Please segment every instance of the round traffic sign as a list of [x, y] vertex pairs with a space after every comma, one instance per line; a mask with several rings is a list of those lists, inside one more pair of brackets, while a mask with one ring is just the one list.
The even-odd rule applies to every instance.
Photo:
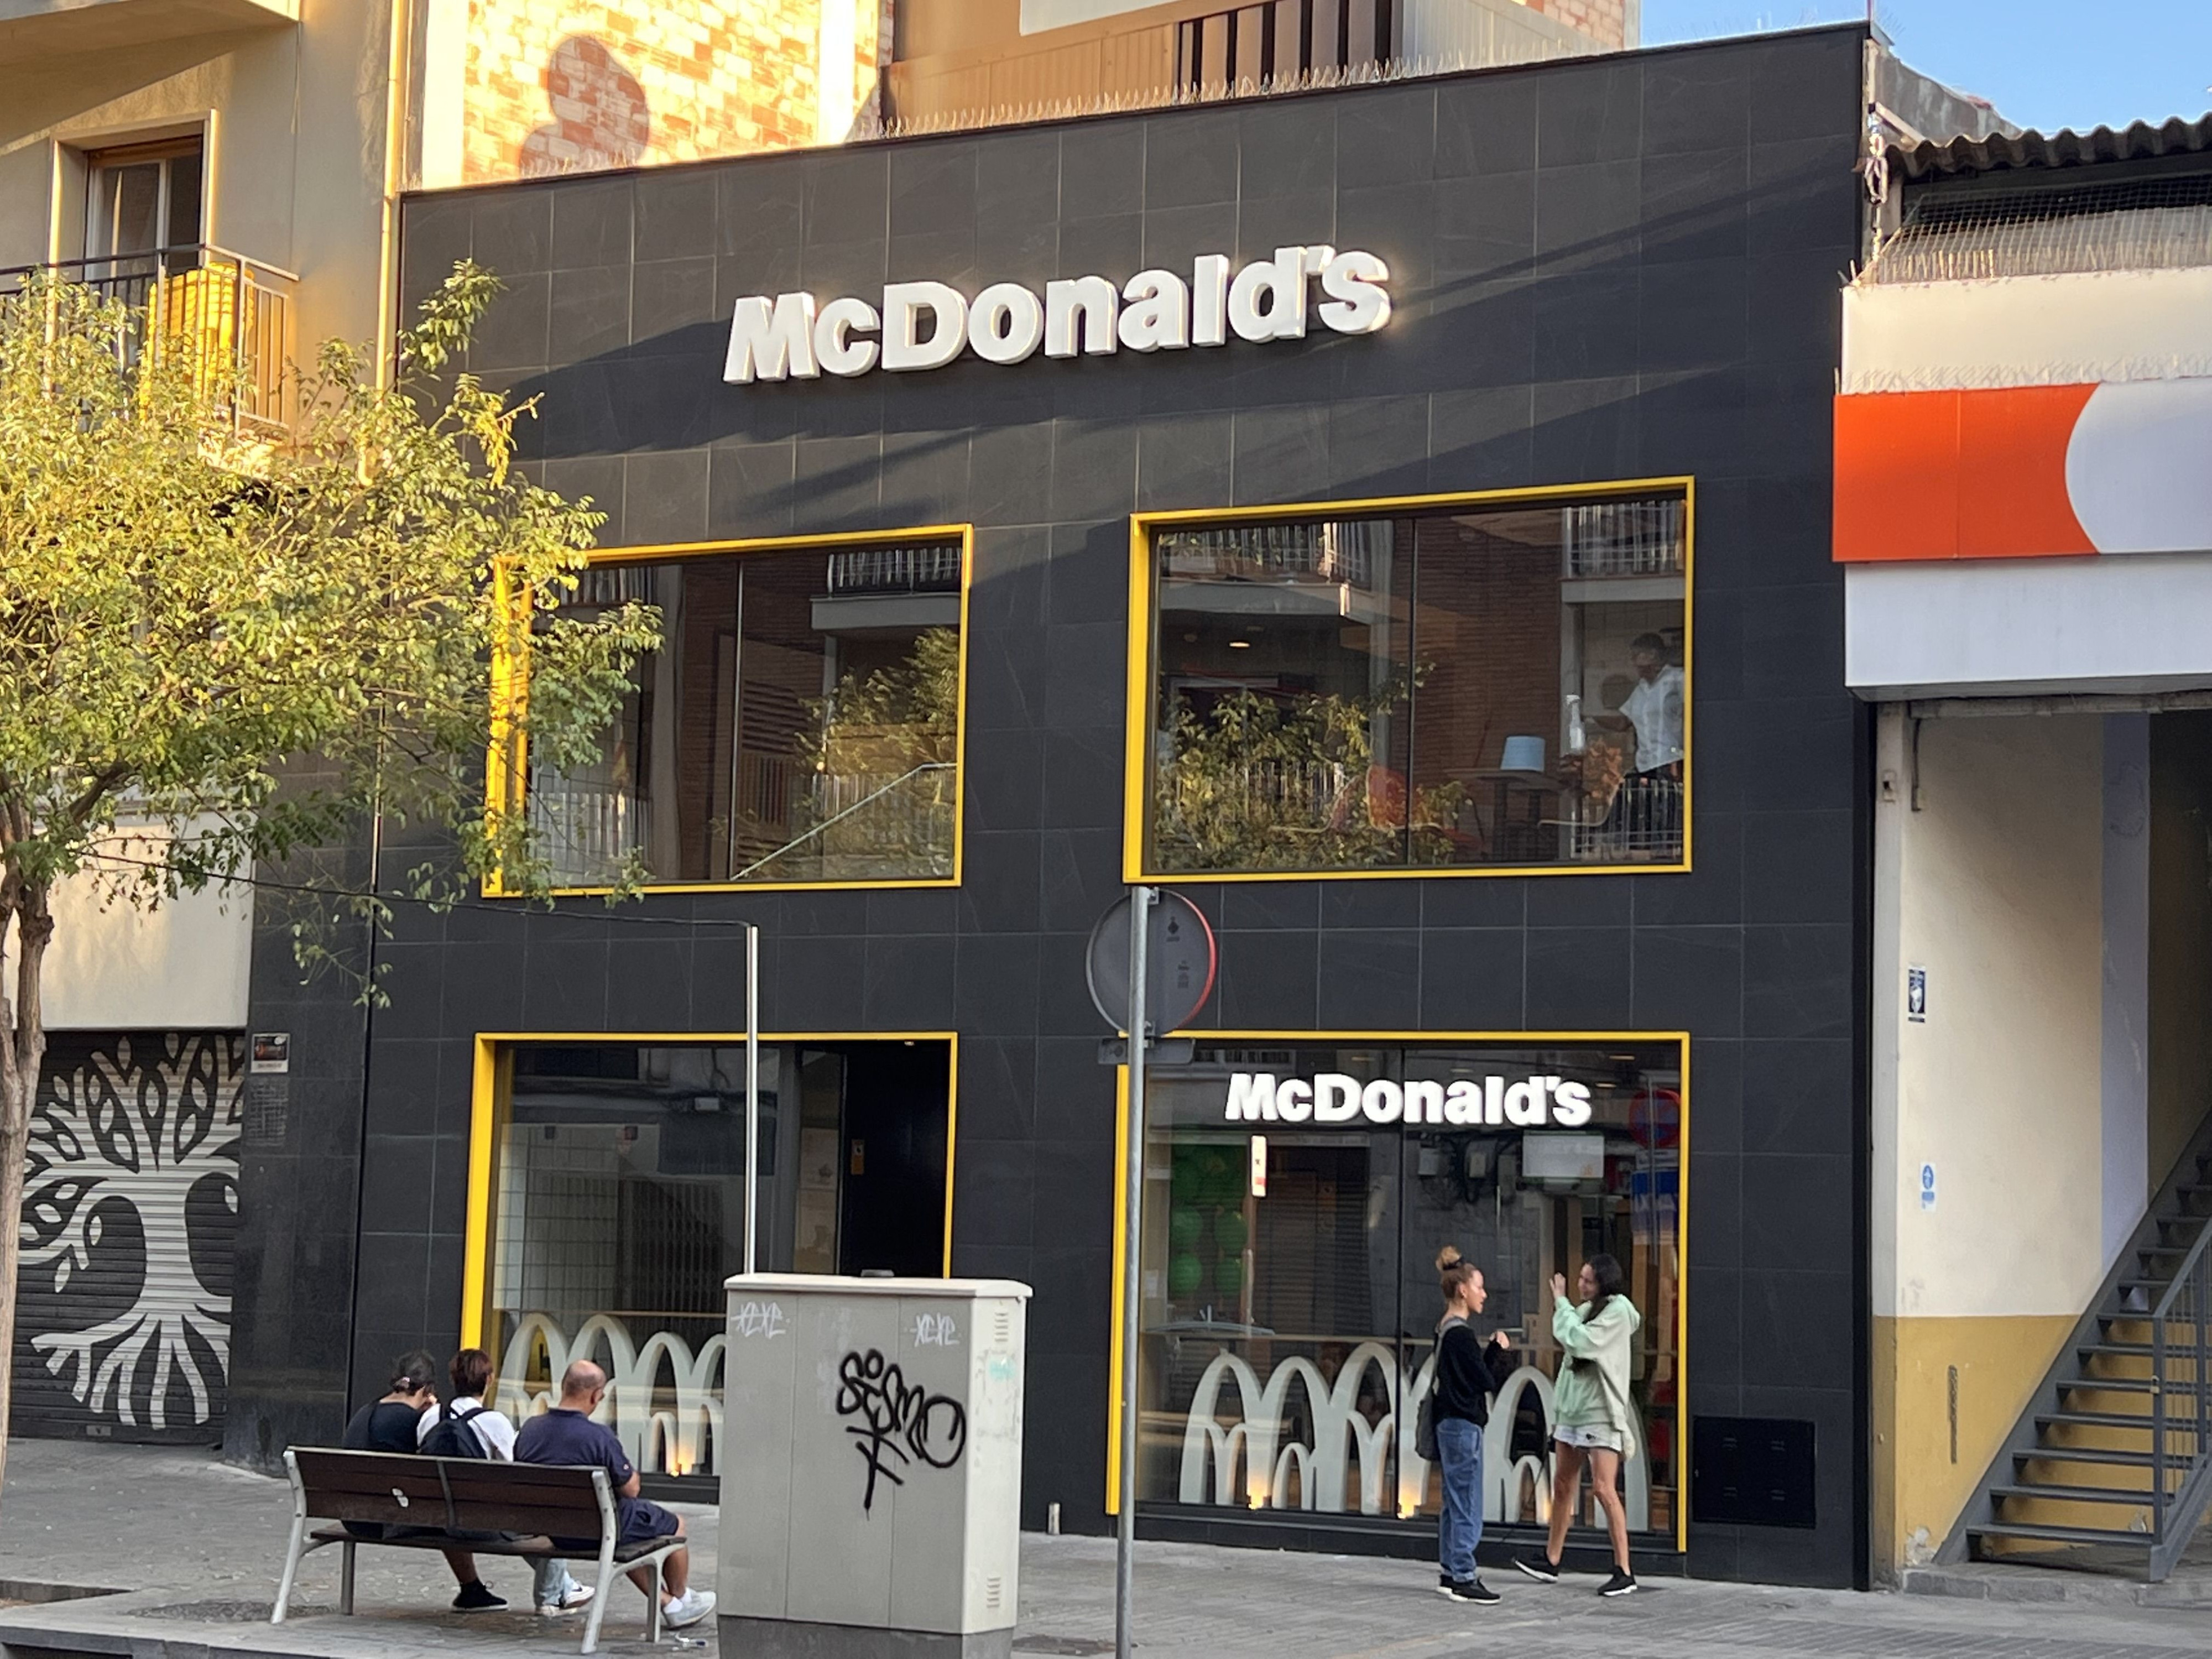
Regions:
[[[1147, 923], [1146, 1022], [1155, 1033], [1166, 1033], [1184, 1025], [1204, 1006], [1212, 989], [1218, 958], [1214, 937], [1204, 916], [1190, 901], [1172, 891], [1156, 891]], [[1111, 906], [1092, 931], [1085, 963], [1090, 991], [1102, 1018], [1116, 1031], [1127, 1031], [1129, 1013], [1131, 921], [1132, 899], [1126, 895]]]

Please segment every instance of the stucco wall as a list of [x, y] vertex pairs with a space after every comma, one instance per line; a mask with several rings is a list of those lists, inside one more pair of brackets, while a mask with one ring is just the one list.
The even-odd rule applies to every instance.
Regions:
[[[1875, 1386], [1875, 1547], [1878, 1566], [1906, 1565], [1940, 1544], [2142, 1212], [2153, 1181], [2146, 1152], [2150, 837], [2148, 716], [1925, 719], [1916, 734], [1901, 706], [1881, 715], [1877, 765], [1872, 1192]], [[1911, 969], [1926, 969], [1925, 1018], [1912, 1018], [1906, 992]], [[1955, 1445], [1949, 1374], [1958, 1370]], [[1923, 1199], [1924, 1170], [1934, 1172], [1934, 1201]]]

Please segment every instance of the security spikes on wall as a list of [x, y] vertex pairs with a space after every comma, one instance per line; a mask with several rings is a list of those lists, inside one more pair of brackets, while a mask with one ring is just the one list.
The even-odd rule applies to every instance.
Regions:
[[[862, 375], [874, 369], [909, 372], [943, 368], [967, 350], [994, 364], [1015, 364], [1039, 353], [1055, 359], [1224, 345], [1231, 334], [1254, 343], [1304, 337], [1312, 318], [1334, 332], [1358, 336], [1382, 329], [1391, 317], [1388, 264], [1373, 253], [1320, 246], [1287, 246], [1237, 271], [1224, 255], [1200, 256], [1188, 280], [1169, 270], [1145, 270], [1118, 289], [1105, 276], [1088, 276], [1048, 283], [1042, 296], [1017, 283], [992, 283], [970, 300], [946, 283], [922, 281], [886, 285], [880, 307], [851, 296], [822, 303], [805, 291], [741, 298], [733, 316], [724, 380], [734, 384]], [[1317, 280], [1324, 298], [1310, 305], [1310, 286]]]

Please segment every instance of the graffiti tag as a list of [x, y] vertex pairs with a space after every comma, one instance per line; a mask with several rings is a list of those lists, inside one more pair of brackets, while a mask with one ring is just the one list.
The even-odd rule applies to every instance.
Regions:
[[958, 1401], [944, 1395], [930, 1395], [921, 1384], [908, 1385], [900, 1366], [887, 1360], [879, 1350], [848, 1352], [841, 1361], [836, 1409], [839, 1417], [859, 1419], [844, 1431], [854, 1437], [868, 1471], [863, 1509], [871, 1512], [879, 1476], [896, 1485], [905, 1484], [900, 1470], [916, 1462], [941, 1470], [955, 1467], [964, 1452], [967, 1428], [964, 1409]]
[[784, 1311], [779, 1303], [749, 1301], [733, 1310], [731, 1317], [734, 1334], [741, 1338], [760, 1338], [772, 1340], [787, 1334]]
[[915, 1346], [957, 1347], [958, 1342], [956, 1322], [952, 1315], [924, 1313], [915, 1316]]

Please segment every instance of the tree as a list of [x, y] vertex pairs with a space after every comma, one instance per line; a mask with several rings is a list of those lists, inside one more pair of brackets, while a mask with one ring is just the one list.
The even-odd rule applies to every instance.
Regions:
[[[544, 892], [550, 868], [516, 803], [524, 756], [568, 767], [589, 763], [639, 655], [658, 645], [658, 615], [635, 605], [582, 617], [562, 611], [602, 516], [536, 485], [514, 464], [516, 422], [533, 414], [450, 367], [498, 285], [487, 271], [461, 264], [400, 338], [396, 375], [379, 386], [359, 350], [331, 342], [289, 384], [297, 419], [283, 440], [246, 440], [222, 414], [230, 395], [204, 343], [90, 289], [42, 276], [0, 301], [0, 944], [13, 945], [13, 973], [0, 1042], [0, 1472], [3, 1474], [22, 1229], [58, 1273], [73, 1259], [44, 1212], [18, 1225], [46, 1042], [40, 988], [58, 883], [85, 878], [109, 900], [147, 908], [209, 884], [252, 879], [257, 865], [358, 836], [371, 817], [441, 832], [452, 857], [409, 872], [409, 895], [437, 902], [492, 878], [507, 893]], [[169, 1157], [195, 1154], [212, 1129], [178, 1099], [173, 1121], [125, 1122], [142, 1104], [87, 1103], [44, 1115], [42, 1171], [82, 1133], [106, 1146], [120, 1134], [164, 1139]], [[385, 926], [391, 897], [374, 892], [344, 895], [337, 913]], [[325, 932], [304, 919], [294, 929], [304, 966], [330, 966]], [[184, 1336], [125, 1320], [117, 1340], [165, 1343]]]

